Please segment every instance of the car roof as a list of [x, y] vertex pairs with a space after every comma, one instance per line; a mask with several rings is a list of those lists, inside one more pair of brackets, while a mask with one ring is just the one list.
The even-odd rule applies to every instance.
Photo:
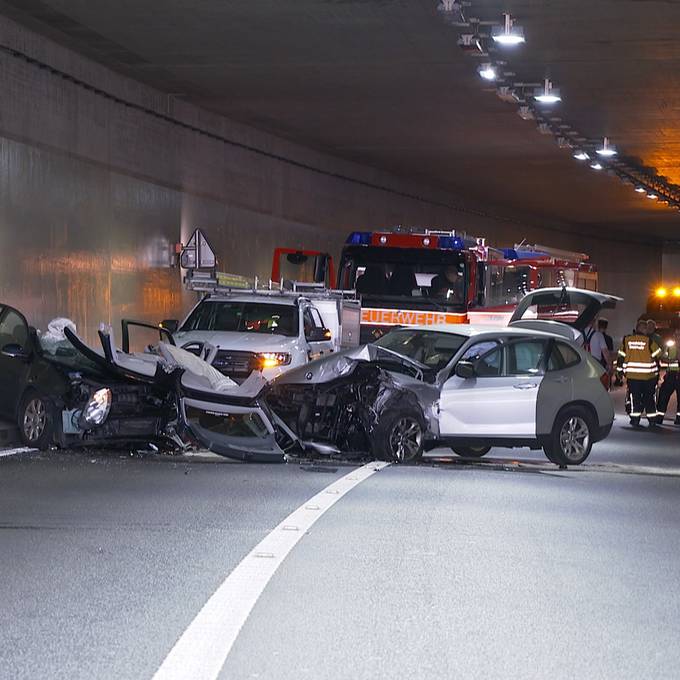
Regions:
[[433, 331], [472, 337], [482, 336], [486, 335], [491, 336], [505, 335], [512, 336], [529, 336], [558, 338], [565, 340], [564, 336], [554, 333], [518, 327], [504, 326], [475, 325], [463, 324], [434, 324], [430, 325], [408, 326], [409, 330]]
[[294, 306], [298, 305], [303, 296], [294, 296], [282, 295], [278, 293], [266, 294], [250, 294], [227, 295], [211, 295], [200, 302], [255, 302], [263, 304]]

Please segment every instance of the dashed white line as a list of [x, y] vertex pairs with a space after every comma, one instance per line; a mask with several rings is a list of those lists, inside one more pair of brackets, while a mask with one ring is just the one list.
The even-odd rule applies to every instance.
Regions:
[[27, 447], [18, 447], [20, 448], [7, 449], [3, 449], [5, 450], [0, 449], [0, 457], [4, 457], [9, 456], [25, 453], [35, 452], [38, 450], [33, 448]]
[[389, 464], [382, 462], [372, 462], [357, 469], [337, 480], [300, 506], [267, 535], [236, 567], [209, 599], [195, 618], [176, 643], [154, 676], [154, 680], [213, 680], [217, 678], [238, 635], [264, 589], [274, 574], [290, 552], [317, 520], [341, 498], [359, 484]]

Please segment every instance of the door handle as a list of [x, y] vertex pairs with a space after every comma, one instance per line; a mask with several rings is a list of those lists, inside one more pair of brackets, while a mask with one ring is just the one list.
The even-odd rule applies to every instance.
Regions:
[[524, 390], [533, 389], [537, 387], [537, 383], [523, 383], [514, 385], [513, 384], [513, 388], [516, 389]]
[[554, 378], [553, 381], [559, 383], [563, 384], [568, 382], [569, 379], [565, 376], [561, 376]]

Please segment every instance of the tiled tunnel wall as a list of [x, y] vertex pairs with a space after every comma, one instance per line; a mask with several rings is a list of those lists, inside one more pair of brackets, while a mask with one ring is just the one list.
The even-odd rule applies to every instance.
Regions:
[[[170, 265], [173, 243], [187, 240], [194, 227], [201, 227], [215, 246], [223, 271], [268, 277], [272, 251], [275, 245], [329, 249], [337, 255], [348, 232], [400, 224], [458, 228], [503, 246], [522, 239], [590, 253], [600, 272], [600, 287], [628, 298], [624, 309], [613, 318], [614, 331], [621, 334], [643, 308], [648, 282], [660, 276], [661, 248], [594, 238], [587, 228], [541, 222], [534, 217], [468, 201], [436, 188], [424, 186], [307, 149], [216, 116], [125, 78], [0, 17], [0, 42], [58, 71], [43, 68], [15, 54], [0, 51], [0, 81], [4, 87], [0, 103], [0, 300], [18, 307], [39, 328], [55, 315], [73, 317], [83, 335], [92, 340], [99, 322], [118, 323], [123, 316], [153, 321], [183, 314], [193, 299], [181, 289], [181, 272]], [[186, 124], [211, 132], [212, 137], [187, 129]], [[240, 146], [223, 143], [219, 136], [237, 141]], [[256, 147], [270, 155], [255, 153], [242, 145]], [[83, 86], [82, 82], [100, 88], [101, 93]], [[63, 72], [81, 82], [62, 77]], [[158, 116], [169, 116], [181, 125]]]

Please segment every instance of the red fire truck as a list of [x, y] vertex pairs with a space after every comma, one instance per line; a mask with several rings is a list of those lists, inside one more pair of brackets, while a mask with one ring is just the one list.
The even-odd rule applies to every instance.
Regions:
[[396, 325], [422, 325], [456, 323], [504, 324], [508, 321], [516, 305], [524, 294], [537, 288], [564, 285], [597, 290], [597, 272], [585, 254], [568, 252], [540, 246], [523, 246], [502, 250], [487, 247], [484, 239], [471, 237], [451, 231], [424, 230], [417, 232], [352, 232], [343, 248], [338, 274], [338, 288], [355, 290], [362, 300], [361, 341], [369, 342]]
[[478, 308], [468, 310], [468, 321], [477, 324], [507, 322], [519, 301], [526, 293], [539, 288], [567, 286], [590, 290], [598, 290], [598, 275], [596, 267], [590, 262], [588, 254], [552, 248], [547, 246], [518, 244], [513, 247], [500, 250], [491, 248], [487, 260], [483, 265], [479, 277], [483, 282], [481, 304]]

